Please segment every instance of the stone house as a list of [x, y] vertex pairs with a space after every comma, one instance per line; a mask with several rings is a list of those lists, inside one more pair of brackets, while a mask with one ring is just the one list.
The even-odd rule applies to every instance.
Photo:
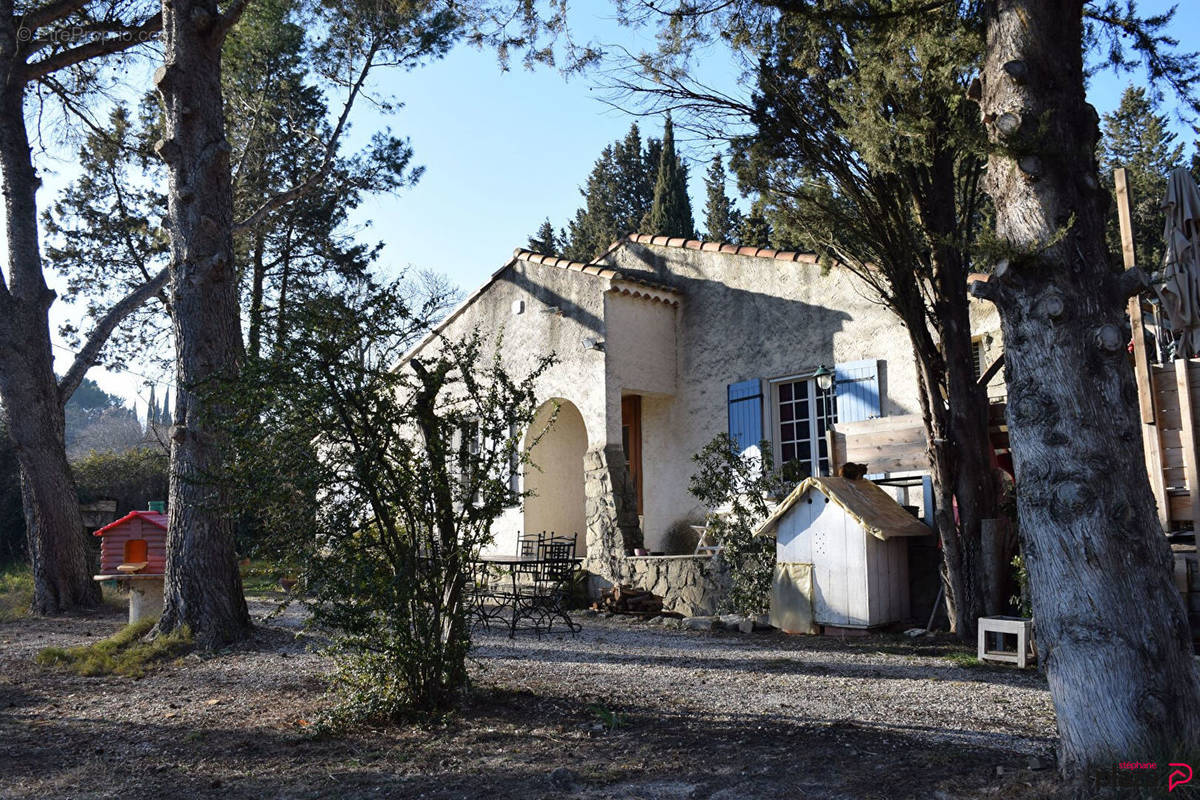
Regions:
[[[521, 531], [574, 533], [587, 569], [601, 580], [633, 581], [668, 598], [668, 606], [689, 613], [707, 612], [721, 576], [690, 550], [684, 533], [706, 513], [687, 491], [695, 454], [717, 434], [730, 433], [744, 450], [769, 441], [777, 463], [799, 461], [813, 474], [829, 474], [824, 431], [829, 422], [919, 413], [916, 373], [907, 334], [893, 314], [873, 300], [867, 286], [843, 270], [824, 270], [813, 255], [633, 234], [587, 265], [521, 250], [453, 311], [409, 355], [415, 355], [442, 337], [458, 338], [476, 329], [491, 337], [502, 333], [501, 353], [509, 370], [519, 373], [548, 351], [560, 361], [543, 375], [537, 387], [541, 406], [533, 431], [557, 408], [558, 419], [530, 454], [537, 467], [513, 478], [534, 494], [507, 512], [494, 527], [494, 551], [514, 554]], [[981, 360], [986, 364], [991, 341], [998, 341], [996, 318], [983, 314], [978, 338]], [[836, 373], [832, 389], [822, 390], [814, 376], [822, 366]], [[662, 554], [633, 557], [634, 550]]]

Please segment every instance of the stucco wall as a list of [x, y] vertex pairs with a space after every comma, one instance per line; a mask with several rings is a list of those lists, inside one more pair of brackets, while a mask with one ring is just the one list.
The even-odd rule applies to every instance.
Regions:
[[[987, 368], [993, 361], [1003, 353], [1003, 344], [998, 311], [993, 303], [973, 297], [970, 301], [971, 329], [973, 338], [977, 339], [982, 343], [983, 369]], [[993, 400], [1003, 400], [1006, 396], [1006, 388], [1003, 368], [989, 381], [987, 389], [989, 398]]]
[[[589, 562], [603, 575], [625, 572], [624, 564], [600, 565], [609, 548], [627, 547], [638, 538], [622, 501], [598, 496], [615, 494], [608, 486], [622, 480], [620, 399], [623, 392], [642, 394], [644, 543], [651, 550], [663, 550], [667, 532], [674, 524], [699, 521], [704, 512], [687, 491], [695, 453], [728, 426], [726, 386], [733, 382], [808, 373], [820, 366], [877, 358], [884, 416], [918, 413], [917, 382], [908, 336], [891, 311], [870, 300], [871, 290], [845, 271], [824, 272], [819, 265], [628, 242], [605, 257], [608, 266], [679, 290], [679, 306], [616, 294], [605, 277], [519, 259], [508, 267], [447, 325], [445, 335], [458, 337], [477, 329], [490, 336], [503, 329], [503, 355], [510, 370], [517, 374], [532, 367], [538, 356], [553, 350], [561, 360], [538, 381], [538, 400], [562, 397], [578, 408], [586, 434], [585, 487]], [[517, 532], [544, 528], [514, 507], [498, 522], [495, 552], [514, 552]], [[990, 304], [972, 302], [972, 332], [992, 334], [991, 355], [999, 351], [998, 321]], [[524, 301], [523, 313], [514, 313], [516, 301]]]
[[677, 390], [672, 398], [651, 398], [643, 407], [645, 514], [644, 536], [649, 550], [661, 549], [667, 529], [678, 520], [698, 518], [704, 512], [686, 490], [693, 468], [691, 456], [728, 427], [726, 386], [731, 383], [754, 378], [770, 379], [812, 371], [821, 364], [830, 365], [871, 358], [881, 360], [880, 380], [884, 415], [918, 413], [916, 376], [908, 337], [891, 312], [868, 299], [871, 290], [852, 276], [840, 271], [824, 273], [819, 265], [632, 243], [609, 253], [608, 265], [677, 288], [683, 295], [677, 314]]
[[[495, 341], [501, 340], [501, 353], [506, 369], [517, 378], [531, 371], [541, 356], [553, 352], [559, 360], [537, 381], [536, 392], [539, 404], [553, 398], [566, 398], [580, 413], [588, 449], [604, 449], [606, 439], [605, 352], [592, 348], [590, 340], [603, 340], [606, 334], [604, 322], [604, 292], [608, 285], [605, 279], [555, 267], [519, 260], [502, 271], [446, 324], [440, 335], [453, 340], [479, 330], [487, 344], [483, 358], [490, 358]], [[536, 528], [526, 526], [521, 509], [515, 507], [504, 514], [493, 527], [494, 540], [489, 552], [514, 554], [518, 533]], [[576, 520], [566, 523], [574, 526], [584, 516], [581, 509]], [[436, 347], [436, 339], [427, 346]]]

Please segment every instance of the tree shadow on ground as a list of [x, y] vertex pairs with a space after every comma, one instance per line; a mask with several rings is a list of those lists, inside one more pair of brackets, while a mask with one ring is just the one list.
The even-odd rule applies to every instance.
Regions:
[[0, 781], [6, 797], [79, 796], [129, 796], [169, 798], [314, 798], [335, 796], [342, 800], [370, 797], [487, 798], [854, 798], [858, 800], [948, 797], [994, 785], [997, 764], [1019, 769], [1024, 757], [1000, 746], [932, 739], [920, 730], [737, 715], [726, 717], [651, 709], [635, 703], [599, 708], [597, 699], [534, 695], [523, 691], [488, 689], [473, 692], [458, 715], [425, 725], [397, 725], [318, 738], [275, 728], [249, 727], [244, 720], [204, 728], [148, 720], [124, 723], [65, 715], [33, 720], [0, 716]]

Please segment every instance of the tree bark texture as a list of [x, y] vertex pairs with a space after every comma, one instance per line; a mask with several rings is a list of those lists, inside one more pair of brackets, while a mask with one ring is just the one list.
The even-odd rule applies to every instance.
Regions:
[[[47, 287], [42, 273], [37, 224], [36, 192], [40, 183], [33, 166], [23, 112], [24, 86], [17, 57], [6, 60], [0, 112], [0, 170], [6, 215], [8, 286], [0, 280], [0, 399], [21, 468], [28, 544], [34, 579], [33, 612], [51, 615], [71, 609], [98, 605], [101, 596], [98, 584], [92, 578], [75, 486], [65, 452], [63, 403], [54, 374], [48, 311], [56, 295]], [[7, 42], [0, 50], [11, 54]]]
[[215, 0], [163, 0], [164, 62], [154, 77], [166, 111], [165, 134], [155, 149], [168, 166], [168, 216], [171, 239], [171, 293], [177, 369], [176, 401], [171, 436], [169, 521], [164, 610], [156, 632], [162, 633], [188, 626], [197, 644], [210, 649], [245, 636], [251, 626], [236, 563], [233, 516], [222, 483], [227, 448], [222, 429], [228, 410], [212, 398], [222, 382], [236, 377], [242, 346], [237, 288], [233, 255], [233, 203], [228, 145], [225, 134], [220, 65], [222, 43], [230, 22], [221, 17]]
[[1105, 252], [1104, 228], [1107, 197], [1098, 180], [1094, 153], [1099, 132], [1096, 112], [1085, 100], [1082, 52], [1082, 3], [1078, 0], [998, 0], [988, 5], [986, 56], [982, 74], [981, 109], [992, 145], [986, 188], [995, 201], [997, 233], [1010, 252], [998, 265], [985, 293], [999, 308], [1005, 345], [1009, 429], [1018, 485], [1018, 512], [1041, 654], [1055, 706], [1061, 738], [1060, 763], [1066, 772], [1113, 766], [1117, 760], [1165, 761], [1200, 744], [1200, 691], [1184, 606], [1171, 581], [1171, 555], [1159, 524], [1141, 453], [1135, 384], [1126, 351], [1122, 293]]

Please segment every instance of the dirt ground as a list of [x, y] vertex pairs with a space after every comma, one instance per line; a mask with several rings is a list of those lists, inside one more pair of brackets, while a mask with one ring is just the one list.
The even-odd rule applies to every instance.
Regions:
[[823, 637], [669, 631], [617, 619], [586, 618], [579, 636], [484, 633], [477, 640], [474, 690], [461, 712], [437, 724], [395, 726], [314, 739], [307, 724], [322, 710], [326, 659], [314, 651], [294, 613], [263, 622], [269, 605], [253, 601], [258, 626], [251, 641], [210, 656], [191, 654], [140, 679], [80, 677], [36, 666], [32, 658], [43, 646], [80, 644], [115, 632], [123, 622], [115, 609], [60, 620], [26, 619], [0, 624], [0, 797], [9, 798], [481, 798], [934, 798], [1039, 796], [1052, 771], [1054, 721], [1043, 678], [1033, 671], [957, 665], [944, 656], [962, 650], [948, 643], [882, 635], [841, 641]]

